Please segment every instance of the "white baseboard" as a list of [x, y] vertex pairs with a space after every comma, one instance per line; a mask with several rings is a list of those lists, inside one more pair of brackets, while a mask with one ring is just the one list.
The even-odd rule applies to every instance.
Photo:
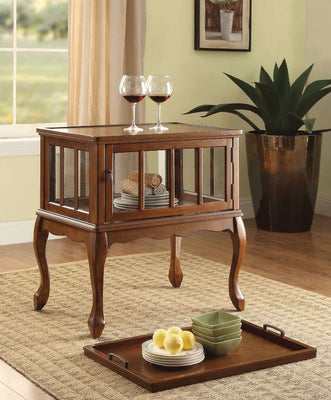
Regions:
[[318, 214], [326, 216], [331, 217], [331, 200], [327, 199], [317, 199], [315, 209], [315, 213]]
[[[4, 222], [0, 223], [0, 245], [4, 245], [21, 243], [32, 242], [33, 240], [34, 220], [26, 220], [28, 221]], [[315, 210], [316, 214], [324, 215], [330, 217], [331, 217], [331, 200], [323, 199], [317, 199]], [[246, 219], [250, 218], [254, 218], [254, 212], [252, 202], [250, 199], [245, 199], [240, 201], [240, 207]], [[49, 239], [57, 239], [62, 238], [59, 236], [49, 235]]]
[[253, 204], [251, 199], [246, 199], [244, 200], [240, 200], [240, 208], [243, 213], [243, 218], [247, 219], [252, 218], [254, 218], [254, 213]]
[[[0, 223], [0, 245], [4, 245], [15, 244], [20, 243], [33, 242], [33, 238], [34, 226], [35, 220], [25, 220], [27, 221], [4, 222]], [[62, 236], [57, 236], [50, 234], [48, 239], [58, 239]]]

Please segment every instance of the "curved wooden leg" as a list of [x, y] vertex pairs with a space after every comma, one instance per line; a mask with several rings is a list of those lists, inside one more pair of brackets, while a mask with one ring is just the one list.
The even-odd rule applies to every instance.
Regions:
[[233, 219], [234, 231], [231, 235], [232, 240], [233, 244], [233, 254], [230, 272], [229, 279], [229, 294], [232, 302], [236, 309], [242, 311], [244, 310], [245, 302], [244, 296], [243, 296], [239, 287], [238, 281], [238, 277], [241, 264], [243, 258], [245, 253], [246, 247], [246, 233], [243, 221], [241, 217], [236, 217]]
[[49, 232], [46, 230], [42, 229], [42, 217], [38, 216], [35, 223], [34, 234], [34, 243], [33, 241], [35, 255], [39, 268], [41, 278], [40, 285], [38, 289], [34, 295], [34, 310], [41, 310], [47, 302], [49, 297], [50, 289], [50, 281], [49, 272], [46, 255], [46, 244]]
[[181, 237], [175, 235], [171, 235], [171, 256], [170, 267], [168, 276], [171, 283], [173, 287], [180, 287], [183, 277], [183, 276], [180, 265], [180, 255], [181, 241]]
[[93, 297], [92, 307], [90, 315], [88, 319], [88, 324], [91, 335], [93, 338], [97, 338], [101, 335], [104, 328], [105, 322], [103, 308], [103, 293], [104, 271], [104, 265], [107, 253], [107, 240], [106, 233], [97, 233], [93, 232], [88, 235], [87, 249], [92, 289]]

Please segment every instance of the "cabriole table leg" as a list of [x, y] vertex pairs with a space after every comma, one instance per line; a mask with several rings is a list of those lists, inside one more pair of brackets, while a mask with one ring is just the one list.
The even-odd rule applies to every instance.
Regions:
[[90, 315], [88, 319], [88, 324], [91, 335], [93, 338], [97, 338], [101, 335], [105, 325], [105, 321], [103, 307], [103, 295], [104, 273], [104, 265], [107, 253], [107, 240], [106, 233], [97, 233], [93, 232], [88, 235], [87, 249], [92, 289], [93, 297], [92, 307]]
[[39, 268], [41, 280], [40, 285], [38, 289], [34, 295], [34, 310], [41, 310], [47, 302], [49, 297], [50, 289], [50, 281], [49, 272], [46, 255], [46, 244], [48, 237], [49, 231], [42, 229], [42, 217], [38, 216], [35, 223], [34, 234], [34, 250], [36, 258]]
[[229, 292], [231, 300], [236, 309], [242, 311], [244, 310], [245, 302], [244, 296], [241, 292], [238, 281], [239, 272], [242, 260], [244, 256], [246, 248], [246, 233], [242, 217], [233, 217], [233, 232], [231, 232], [231, 236], [233, 245], [233, 254], [230, 272], [229, 279]]
[[171, 235], [170, 242], [171, 240], [171, 254], [170, 267], [168, 276], [171, 283], [173, 287], [180, 287], [183, 278], [183, 274], [181, 270], [180, 263], [180, 256], [181, 240], [181, 236]]

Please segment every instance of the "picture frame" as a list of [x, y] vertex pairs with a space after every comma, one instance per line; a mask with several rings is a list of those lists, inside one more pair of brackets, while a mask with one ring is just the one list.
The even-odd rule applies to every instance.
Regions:
[[195, 50], [233, 51], [251, 51], [251, 0], [195, 0]]

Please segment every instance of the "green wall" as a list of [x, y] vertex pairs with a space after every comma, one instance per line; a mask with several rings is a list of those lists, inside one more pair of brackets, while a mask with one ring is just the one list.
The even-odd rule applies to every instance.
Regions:
[[40, 175], [39, 156], [19, 156], [15, 157], [0, 157], [0, 207], [1, 211], [0, 216], [0, 222], [5, 222], [31, 220], [35, 218], [35, 212], [39, 207], [40, 197], [39, 193], [40, 181]]
[[[182, 114], [197, 105], [206, 103], [210, 104], [245, 100], [245, 97], [222, 72], [227, 72], [248, 81], [253, 81], [257, 79], [260, 65], [264, 65], [268, 69], [272, 68], [275, 61], [281, 62], [283, 58], [287, 59], [291, 74], [294, 78], [306, 65], [305, 3], [301, 0], [253, 0], [252, 15], [252, 47], [251, 52], [239, 52], [194, 50], [194, 0], [147, 0], [147, 35], [145, 55], [145, 75], [152, 74], [169, 74], [172, 78], [174, 86], [173, 96], [162, 107], [162, 120], [167, 121], [178, 121], [247, 130], [248, 126], [238, 118], [222, 114], [203, 119], [198, 114], [186, 116]], [[240, 187], [241, 199], [249, 199], [250, 195], [247, 176], [244, 137], [241, 140]], [[152, 123], [156, 118], [156, 105], [147, 99], [146, 104], [146, 113], [147, 121]]]
[[[312, 73], [312, 79], [323, 79], [330, 78], [331, 72], [331, 51], [330, 28], [331, 0], [306, 0], [306, 9], [307, 21], [306, 25], [307, 47], [307, 65], [315, 64]], [[318, 198], [330, 202], [331, 198], [330, 172], [331, 166], [331, 132], [323, 134], [320, 175]], [[313, 110], [309, 116], [316, 118], [316, 128], [320, 129], [331, 128], [331, 116], [330, 112], [331, 106], [331, 94], [320, 102]]]

